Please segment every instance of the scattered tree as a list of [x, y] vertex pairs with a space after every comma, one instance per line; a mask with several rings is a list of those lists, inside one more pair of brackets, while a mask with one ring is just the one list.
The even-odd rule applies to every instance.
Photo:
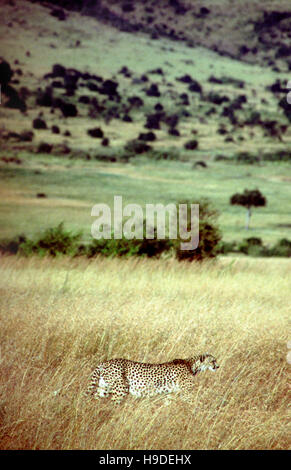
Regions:
[[246, 208], [247, 210], [246, 226], [246, 230], [249, 230], [250, 219], [252, 212], [252, 207], [262, 207], [266, 206], [267, 202], [266, 198], [262, 194], [258, 189], [253, 190], [249, 190], [245, 189], [243, 193], [235, 193], [230, 199], [230, 204], [235, 205], [240, 205]]

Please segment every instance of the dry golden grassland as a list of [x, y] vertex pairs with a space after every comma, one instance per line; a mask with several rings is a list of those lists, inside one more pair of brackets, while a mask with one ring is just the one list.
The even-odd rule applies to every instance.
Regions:
[[[174, 260], [165, 261], [104, 259], [94, 260], [2, 257], [1, 262], [1, 324], [0, 449], [288, 449], [288, 364], [286, 359], [288, 335], [288, 318], [291, 302], [290, 277], [291, 260], [223, 258], [212, 264], [181, 264]], [[220, 368], [215, 374], [209, 371], [194, 377], [192, 402], [185, 402], [175, 396], [171, 404], [166, 405], [164, 398], [140, 399], [128, 398], [122, 405], [114, 407], [108, 400], [83, 399], [90, 373], [98, 362], [113, 357], [123, 357], [146, 362], [159, 362], [186, 357], [208, 351], [217, 357]]]

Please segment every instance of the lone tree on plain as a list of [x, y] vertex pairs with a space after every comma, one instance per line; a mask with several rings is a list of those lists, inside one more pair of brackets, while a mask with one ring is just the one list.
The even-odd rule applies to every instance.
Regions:
[[252, 207], [263, 207], [267, 205], [267, 200], [258, 189], [253, 190], [249, 190], [245, 189], [243, 193], [237, 193], [233, 195], [230, 199], [230, 204], [235, 205], [240, 205], [246, 208], [247, 210], [246, 226], [246, 230], [249, 230], [250, 219], [252, 212]]

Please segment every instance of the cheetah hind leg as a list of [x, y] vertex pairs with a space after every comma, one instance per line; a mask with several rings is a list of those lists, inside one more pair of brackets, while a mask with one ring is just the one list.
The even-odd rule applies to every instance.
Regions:
[[89, 385], [84, 393], [87, 397], [91, 396], [95, 396], [98, 390], [99, 383], [100, 377], [100, 371], [98, 367], [97, 369], [95, 369], [91, 375], [91, 380]]
[[128, 396], [129, 392], [129, 386], [126, 380], [122, 379], [123, 380], [119, 380], [116, 382], [114, 384], [111, 388], [111, 395], [112, 395], [111, 399], [114, 404], [118, 405]]
[[103, 377], [100, 377], [97, 388], [94, 394], [94, 398], [98, 399], [99, 398], [105, 398], [109, 396], [111, 390], [109, 385], [108, 382], [105, 381]]

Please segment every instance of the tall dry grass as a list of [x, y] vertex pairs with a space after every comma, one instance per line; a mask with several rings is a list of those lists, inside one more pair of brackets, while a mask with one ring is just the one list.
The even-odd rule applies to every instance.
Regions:
[[[288, 449], [287, 416], [288, 389], [288, 364], [286, 360], [288, 333], [288, 318], [291, 302], [290, 277], [291, 260], [225, 259], [208, 265], [180, 264], [174, 260], [167, 261], [102, 259], [96, 261], [64, 259], [19, 259], [15, 257], [3, 257], [0, 270], [1, 306], [0, 334], [1, 340], [0, 449]], [[111, 402], [86, 400], [82, 396], [91, 372], [98, 362], [113, 357], [124, 357], [139, 361], [160, 362], [180, 357], [188, 357], [197, 352], [210, 352], [216, 356], [221, 367], [217, 373], [206, 372], [195, 377], [192, 401], [186, 404], [177, 397], [167, 406], [163, 398], [138, 400], [130, 398], [118, 407], [112, 407]]]

